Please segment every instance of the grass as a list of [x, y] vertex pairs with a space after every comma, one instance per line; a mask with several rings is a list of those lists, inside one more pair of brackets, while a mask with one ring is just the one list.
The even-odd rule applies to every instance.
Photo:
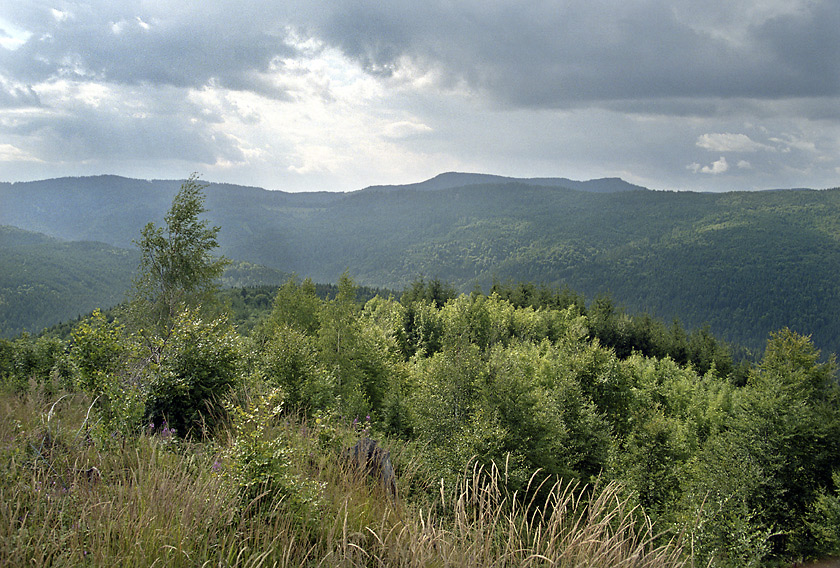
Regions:
[[[297, 445], [295, 470], [321, 484], [318, 518], [302, 524], [278, 494], [268, 492], [245, 504], [219, 465], [229, 440], [222, 434], [216, 441], [186, 442], [144, 433], [133, 439], [94, 443], [86, 434], [89, 401], [79, 395], [45, 398], [0, 394], [0, 566], [261, 566], [416, 567], [670, 567], [690, 564], [677, 540], [663, 540], [643, 514], [626, 503], [618, 485], [587, 486], [532, 477], [532, 487], [522, 496], [505, 491], [505, 473], [495, 468], [468, 468], [455, 488], [428, 484], [420, 490], [400, 492], [409, 496], [393, 499], [371, 481], [350, 471], [335, 452], [324, 451], [312, 429], [298, 419], [279, 420], [272, 434]], [[399, 463], [398, 485], [425, 483], [412, 463]], [[409, 460], [412, 452], [396, 447], [395, 460]]]

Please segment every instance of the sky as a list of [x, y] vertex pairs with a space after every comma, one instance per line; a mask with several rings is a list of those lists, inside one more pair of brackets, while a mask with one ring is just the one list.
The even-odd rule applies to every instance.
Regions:
[[95, 0], [85, 1], [3, 0], [0, 10], [0, 182], [104, 174], [149, 179], [183, 179], [196, 171], [203, 179], [289, 191], [349, 191], [372, 185], [415, 183], [447, 171], [477, 172], [519, 177], [620, 178], [652, 189], [709, 191], [840, 187], [840, 2], [832, 0], [281, 0], [267, 2], [232, 0]]

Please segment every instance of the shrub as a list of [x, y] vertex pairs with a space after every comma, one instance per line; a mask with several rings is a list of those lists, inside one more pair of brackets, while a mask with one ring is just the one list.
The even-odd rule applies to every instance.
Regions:
[[235, 386], [239, 376], [241, 356], [240, 338], [224, 316], [210, 321], [203, 320], [194, 310], [186, 310], [177, 317], [171, 336], [163, 346], [160, 364], [149, 368], [152, 376], [146, 410], [148, 419], [156, 424], [166, 420], [170, 428], [182, 435], [213, 427], [221, 412], [220, 400]]
[[100, 420], [100, 426], [106, 436], [116, 431], [122, 434], [139, 433], [145, 408], [145, 393], [136, 370], [137, 353], [136, 347], [125, 334], [124, 328], [117, 320], [109, 321], [97, 309], [90, 317], [79, 323], [72, 333], [69, 358], [76, 375], [75, 386], [92, 397]]
[[243, 507], [255, 508], [263, 513], [268, 514], [281, 510], [292, 515], [297, 523], [304, 525], [312, 524], [318, 519], [321, 486], [316, 482], [308, 479], [296, 470], [294, 464], [296, 449], [287, 437], [273, 427], [283, 408], [282, 391], [275, 389], [257, 397], [251, 404], [244, 406], [227, 405], [232, 419], [232, 440], [224, 455], [226, 474], [240, 493]]

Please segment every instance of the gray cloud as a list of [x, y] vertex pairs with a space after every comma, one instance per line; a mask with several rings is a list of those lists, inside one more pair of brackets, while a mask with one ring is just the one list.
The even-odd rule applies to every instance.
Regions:
[[302, 189], [351, 189], [369, 183], [409, 182], [448, 169], [471, 169], [509, 175], [587, 177], [617, 175], [658, 189], [726, 189], [836, 184], [840, 168], [840, 11], [836, 0], [615, 0], [519, 2], [512, 1], [300, 0], [266, 3], [243, 0], [168, 3], [158, 2], [65, 1], [54, 4], [24, 0], [5, 0], [0, 7], [0, 172], [32, 172], [34, 162], [53, 168], [49, 174], [114, 171], [108, 164], [136, 164], [123, 174], [169, 167], [156, 177], [177, 177], [195, 169], [236, 182]]
[[272, 93], [259, 75], [268, 71], [274, 58], [295, 56], [296, 52], [285, 40], [285, 29], [282, 24], [252, 9], [223, 11], [209, 3], [196, 6], [189, 10], [166, 6], [143, 12], [144, 6], [121, 2], [71, 3], [61, 15], [46, 5], [23, 9], [21, 2], [12, 2], [14, 9], [8, 16], [0, 11], [0, 16], [15, 17], [19, 25], [31, 33], [29, 40], [16, 50], [0, 50], [0, 64], [21, 80], [33, 83], [50, 79], [95, 80], [124, 84], [144, 84], [183, 87], [200, 87], [212, 82], [228, 88]]
[[5, 80], [0, 75], [0, 108], [41, 107], [40, 99], [35, 91], [29, 86], [25, 85], [13, 84]]
[[[740, 40], [717, 36], [697, 24], [690, 9], [679, 9], [672, 0], [520, 3], [428, 2], [378, 2], [347, 0], [329, 3], [334, 9], [311, 20], [311, 32], [338, 46], [372, 72], [392, 75], [407, 57], [420, 66], [437, 69], [450, 81], [462, 80], [507, 104], [538, 107], [563, 107], [585, 101], [645, 100], [651, 106], [661, 99], [688, 98], [774, 98], [837, 95], [840, 66], [838, 46], [840, 10], [832, 0], [803, 4], [799, 11], [752, 23], [745, 21]], [[702, 3], [711, 11], [718, 9], [715, 3]]]
[[[464, 83], [507, 105], [531, 107], [565, 107], [588, 102], [641, 101], [660, 112], [671, 112], [669, 100], [737, 97], [764, 99], [837, 95], [840, 90], [840, 9], [833, 0], [801, 3], [797, 10], [741, 23], [737, 39], [715, 33], [715, 22], [697, 11], [697, 3], [668, 0], [568, 2], [487, 2], [337, 0], [329, 3], [294, 1], [276, 7], [249, 2], [203, 3], [190, 9], [181, 6], [156, 9], [130, 3], [73, 3], [60, 15], [46, 5], [26, 9], [20, 1], [5, 9], [16, 24], [33, 34], [23, 47], [3, 54], [2, 64], [19, 78], [34, 82], [51, 77], [93, 77], [112, 82], [198, 87], [214, 81], [221, 86], [279, 96], [284, 94], [260, 77], [278, 60], [299, 54], [287, 39], [290, 29], [337, 47], [372, 74], [392, 77], [407, 63], [436, 72], [442, 87]], [[703, 2], [706, 12], [722, 12], [750, 2]]]

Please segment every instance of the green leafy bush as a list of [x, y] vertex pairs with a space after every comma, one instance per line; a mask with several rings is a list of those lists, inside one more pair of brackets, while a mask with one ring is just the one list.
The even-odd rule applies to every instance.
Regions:
[[816, 498], [811, 507], [806, 520], [808, 530], [811, 536], [812, 544], [811, 556], [818, 558], [833, 556], [840, 556], [840, 471], [836, 471], [832, 476], [833, 480], [834, 492], [829, 492], [824, 489], [819, 491]]
[[142, 425], [145, 409], [146, 393], [142, 380], [142, 365], [139, 359], [137, 346], [127, 335], [124, 327], [116, 320], [110, 321], [97, 309], [91, 316], [78, 324], [71, 334], [70, 349], [70, 359], [75, 371], [77, 388], [90, 395], [98, 414], [103, 439], [115, 432], [125, 435], [138, 433]]
[[331, 404], [335, 394], [335, 384], [334, 377], [318, 363], [318, 352], [312, 338], [296, 328], [285, 324], [276, 327], [261, 346], [258, 354], [257, 369], [268, 385], [281, 388], [285, 394], [285, 400], [288, 407], [302, 410], [307, 413], [314, 409], [323, 409]]
[[155, 424], [165, 421], [181, 435], [203, 432], [214, 425], [222, 411], [221, 401], [237, 383], [241, 375], [240, 366], [242, 353], [239, 336], [224, 317], [209, 320], [202, 319], [195, 310], [185, 310], [176, 318], [170, 338], [162, 347], [160, 363], [150, 368], [151, 373], [146, 411], [148, 420]]
[[305, 525], [315, 523], [318, 519], [322, 487], [319, 483], [301, 474], [295, 466], [299, 451], [281, 429], [274, 428], [283, 408], [282, 390], [274, 389], [256, 397], [250, 404], [242, 406], [228, 405], [231, 421], [231, 443], [224, 453], [225, 473], [240, 493], [243, 507], [252, 507], [266, 514], [273, 514], [280, 510], [291, 514], [298, 523]]

